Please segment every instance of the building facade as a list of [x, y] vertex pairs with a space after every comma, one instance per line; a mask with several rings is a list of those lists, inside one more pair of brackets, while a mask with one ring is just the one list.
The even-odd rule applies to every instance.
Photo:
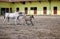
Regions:
[[19, 11], [26, 11], [24, 12], [28, 15], [60, 15], [60, 0], [42, 0], [44, 1], [40, 0], [32, 0], [34, 1], [30, 0], [26, 0], [22, 1], [23, 0], [15, 1], [17, 0], [13, 1], [9, 0], [6, 1], [2, 0], [4, 1], [0, 1], [0, 15], [2, 15], [6, 12], [14, 12], [19, 9]]

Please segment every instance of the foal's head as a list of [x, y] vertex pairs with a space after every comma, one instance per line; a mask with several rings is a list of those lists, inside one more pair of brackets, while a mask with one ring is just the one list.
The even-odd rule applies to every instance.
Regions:
[[32, 15], [30, 15], [30, 18], [34, 18], [34, 16]]

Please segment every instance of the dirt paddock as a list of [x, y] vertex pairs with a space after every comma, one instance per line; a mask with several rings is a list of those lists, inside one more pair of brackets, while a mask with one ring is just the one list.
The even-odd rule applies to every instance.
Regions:
[[[0, 39], [60, 39], [60, 16], [35, 16], [34, 22], [34, 26], [30, 25], [19, 25], [11, 24], [7, 24], [3, 23], [3, 16], [0, 16]], [[13, 21], [12, 19], [11, 23]]]

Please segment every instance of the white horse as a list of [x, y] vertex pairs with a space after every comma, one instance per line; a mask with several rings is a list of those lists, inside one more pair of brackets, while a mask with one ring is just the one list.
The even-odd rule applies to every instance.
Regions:
[[17, 23], [17, 19], [18, 19], [20, 15], [19, 16], [19, 12], [14, 12], [16, 13], [5, 13], [4, 18], [4, 22], [8, 19], [9, 22], [9, 19], [14, 18], [15, 22], [16, 25]]

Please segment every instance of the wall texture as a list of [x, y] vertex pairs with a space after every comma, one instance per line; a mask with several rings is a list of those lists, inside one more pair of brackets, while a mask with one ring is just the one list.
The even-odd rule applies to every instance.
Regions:
[[60, 15], [60, 2], [58, 1], [51, 1], [51, 5], [49, 2], [39, 2], [35, 1], [37, 2], [27, 2], [24, 4], [23, 4], [19, 2], [12, 3], [6, 2], [0, 2], [0, 14], [1, 12], [1, 8], [12, 8], [12, 11], [15, 12], [17, 7], [18, 9], [19, 7], [20, 11], [24, 11], [25, 7], [28, 7], [28, 12], [29, 16], [30, 14], [34, 14], [34, 11], [29, 9], [32, 7], [37, 7], [37, 15], [44, 15], [43, 12], [43, 7], [47, 7], [47, 14], [45, 15], [54, 15], [53, 9], [56, 5], [57, 9], [57, 15]]

